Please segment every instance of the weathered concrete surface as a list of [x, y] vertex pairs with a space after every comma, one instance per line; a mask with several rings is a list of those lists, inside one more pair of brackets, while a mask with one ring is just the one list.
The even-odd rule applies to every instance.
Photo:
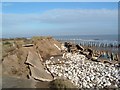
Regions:
[[33, 75], [31, 75], [34, 79], [44, 81], [52, 81], [53, 79], [53, 78], [50, 74], [46, 73], [44, 69], [40, 69], [30, 66], [31, 74]]
[[28, 52], [28, 55], [26, 63], [30, 64], [31, 65], [38, 68], [41, 67], [39, 68], [43, 68], [43, 66], [38, 55], [35, 51], [31, 51], [33, 52]]
[[39, 58], [37, 53], [34, 51], [31, 52], [29, 52], [28, 57], [26, 63], [29, 64], [30, 69], [31, 73], [31, 76], [35, 79], [45, 81], [49, 81], [53, 80], [53, 79], [52, 75], [44, 71], [46, 70], [43, 68], [45, 68], [42, 64]]

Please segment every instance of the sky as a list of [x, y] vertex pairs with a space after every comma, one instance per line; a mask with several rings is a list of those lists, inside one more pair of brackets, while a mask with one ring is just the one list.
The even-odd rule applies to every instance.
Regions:
[[38, 35], [93, 35], [118, 34], [118, 3], [116, 2], [3, 2], [2, 5], [2, 36], [5, 37], [26, 37]]

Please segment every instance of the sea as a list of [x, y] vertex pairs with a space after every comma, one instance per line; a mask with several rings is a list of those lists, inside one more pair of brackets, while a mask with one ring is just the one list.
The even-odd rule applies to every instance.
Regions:
[[58, 36], [52, 36], [57, 40], [58, 40], [62, 42], [70, 42], [81, 45], [86, 46], [97, 47], [97, 49], [106, 50], [108, 50], [114, 52], [118, 52], [120, 44], [119, 39], [119, 37], [120, 35], [62, 35]]
[[78, 39], [91, 40], [105, 40], [112, 41], [110, 40], [114, 41], [118, 41], [118, 35], [62, 35], [58, 36], [52, 36], [57, 39], [61, 38], [66, 39]]

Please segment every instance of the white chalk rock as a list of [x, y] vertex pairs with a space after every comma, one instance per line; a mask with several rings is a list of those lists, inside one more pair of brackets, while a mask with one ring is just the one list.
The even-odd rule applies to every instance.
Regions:
[[62, 75], [62, 73], [58, 73], [58, 76], [61, 77]]
[[87, 85], [87, 84], [88, 83], [84, 82], [82, 84], [85, 89]]
[[55, 57], [50, 57], [50, 59], [53, 59]]
[[89, 83], [90, 79], [89, 76], [86, 76], [85, 80], [86, 78], [86, 82], [87, 80]]
[[94, 87], [93, 86], [93, 84], [89, 83], [90, 88]]
[[92, 82], [94, 80], [94, 76], [93, 76], [90, 78]]

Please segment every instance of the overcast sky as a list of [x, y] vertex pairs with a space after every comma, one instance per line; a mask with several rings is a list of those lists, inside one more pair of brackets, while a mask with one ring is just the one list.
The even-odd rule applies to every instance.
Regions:
[[52, 2], [51, 3], [45, 2], [46, 3], [40, 2], [35, 3], [31, 2], [26, 2], [10, 3], [6, 2], [8, 3], [2, 3], [2, 15], [3, 37], [18, 37], [22, 36], [23, 37], [27, 37], [37, 35], [76, 35], [74, 34], [81, 35], [95, 35], [102, 34], [100, 35], [107, 34], [117, 34], [118, 32], [118, 3], [112, 2], [101, 2], [103, 3], [97, 2], [96, 3], [90, 2], [66, 2], [60, 2], [56, 3]]

